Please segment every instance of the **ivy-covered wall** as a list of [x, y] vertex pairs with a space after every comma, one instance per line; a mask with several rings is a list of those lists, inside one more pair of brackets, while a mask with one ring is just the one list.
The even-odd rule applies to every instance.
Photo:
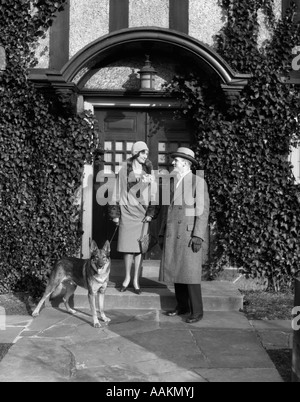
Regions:
[[[256, 0], [238, 1], [224, 0], [220, 2], [227, 17], [227, 23], [218, 36], [218, 51], [234, 70], [244, 73], [251, 73], [253, 77], [235, 104], [226, 104], [217, 85], [213, 88], [211, 83], [196, 77], [179, 77], [170, 85], [169, 90], [183, 101], [184, 112], [195, 124], [195, 148], [202, 167], [206, 172], [212, 203], [211, 222], [216, 238], [213, 269], [214, 273], [227, 265], [243, 268], [249, 276], [267, 278], [271, 287], [276, 290], [285, 285], [291, 285], [294, 276], [299, 268], [300, 244], [299, 240], [300, 228], [300, 205], [297, 196], [299, 190], [296, 185], [288, 157], [291, 146], [299, 141], [299, 105], [300, 97], [299, 88], [282, 82], [282, 78], [287, 76], [291, 68], [292, 48], [298, 44], [300, 35], [300, 26], [293, 24], [294, 8], [290, 9], [285, 19], [277, 21], [274, 17], [271, 0]], [[259, 22], [258, 24], [258, 9], [264, 10], [265, 21], [272, 33], [269, 40], [261, 47], [258, 42]]]
[[81, 184], [84, 163], [91, 162], [94, 146], [94, 131], [92, 118], [88, 116], [74, 116], [68, 105], [61, 103], [54, 93], [46, 98], [34, 88], [28, 80], [28, 68], [34, 64], [34, 46], [51, 24], [54, 14], [63, 6], [64, 0], [52, 1], [6, 0], [0, 4], [0, 40], [6, 51], [7, 61], [7, 69], [0, 79], [0, 261], [0, 292], [15, 291], [30, 291], [35, 294], [41, 290], [48, 273], [54, 262], [63, 255], [77, 255], [80, 249], [81, 233], [80, 211], [75, 199], [76, 191]]

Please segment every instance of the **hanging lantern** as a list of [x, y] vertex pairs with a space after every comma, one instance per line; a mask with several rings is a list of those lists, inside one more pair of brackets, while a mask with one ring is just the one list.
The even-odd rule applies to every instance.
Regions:
[[150, 58], [149, 60], [149, 55], [146, 55], [146, 59], [144, 67], [138, 72], [140, 75], [140, 85], [141, 83], [140, 89], [143, 91], [154, 91], [155, 89], [155, 76], [157, 72], [155, 70], [151, 65]]

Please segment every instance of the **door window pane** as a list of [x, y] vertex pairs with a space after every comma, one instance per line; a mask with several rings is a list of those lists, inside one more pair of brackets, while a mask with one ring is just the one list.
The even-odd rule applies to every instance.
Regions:
[[105, 151], [112, 151], [112, 142], [109, 141], [105, 142], [105, 143], [104, 147]]
[[159, 145], [159, 152], [166, 152], [167, 148], [167, 146], [165, 142], [160, 142]]
[[113, 173], [112, 166], [105, 165], [104, 168], [104, 172], [105, 174], [109, 174]]
[[159, 164], [164, 164], [168, 162], [168, 160], [167, 155], [160, 154], [159, 157]]
[[123, 161], [123, 154], [116, 154], [115, 157], [115, 162], [118, 163], [122, 163]]
[[169, 148], [170, 152], [174, 152], [177, 151], [178, 147], [178, 143], [176, 142], [171, 142]]
[[132, 148], [134, 143], [132, 142], [127, 142], [127, 151], [130, 151], [131, 153]]
[[104, 157], [104, 161], [107, 163], [111, 163], [112, 161], [112, 154], [110, 154], [106, 153]]
[[123, 142], [116, 142], [116, 151], [123, 151], [123, 144], [124, 146]]

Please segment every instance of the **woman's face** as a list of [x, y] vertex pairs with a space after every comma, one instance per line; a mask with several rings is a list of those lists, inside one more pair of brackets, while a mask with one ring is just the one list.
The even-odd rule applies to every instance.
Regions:
[[141, 164], [145, 164], [146, 160], [147, 160], [149, 155], [149, 151], [148, 150], [144, 150], [140, 152], [137, 158], [137, 161]]

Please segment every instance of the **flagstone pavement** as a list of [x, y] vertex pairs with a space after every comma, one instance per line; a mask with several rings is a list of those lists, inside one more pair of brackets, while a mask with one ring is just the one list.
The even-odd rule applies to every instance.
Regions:
[[193, 325], [185, 323], [184, 317], [168, 317], [160, 310], [111, 310], [106, 313], [113, 320], [99, 329], [92, 328], [89, 309], [82, 309], [73, 317], [63, 310], [48, 307], [43, 309], [39, 317], [35, 319], [29, 316], [5, 316], [3, 309], [0, 330], [0, 343], [14, 343], [0, 363], [0, 382], [174, 382], [178, 383], [223, 382], [284, 382], [265, 349], [286, 349], [292, 346], [292, 330], [290, 321], [248, 321], [244, 314], [239, 312], [206, 312], [203, 320]]

